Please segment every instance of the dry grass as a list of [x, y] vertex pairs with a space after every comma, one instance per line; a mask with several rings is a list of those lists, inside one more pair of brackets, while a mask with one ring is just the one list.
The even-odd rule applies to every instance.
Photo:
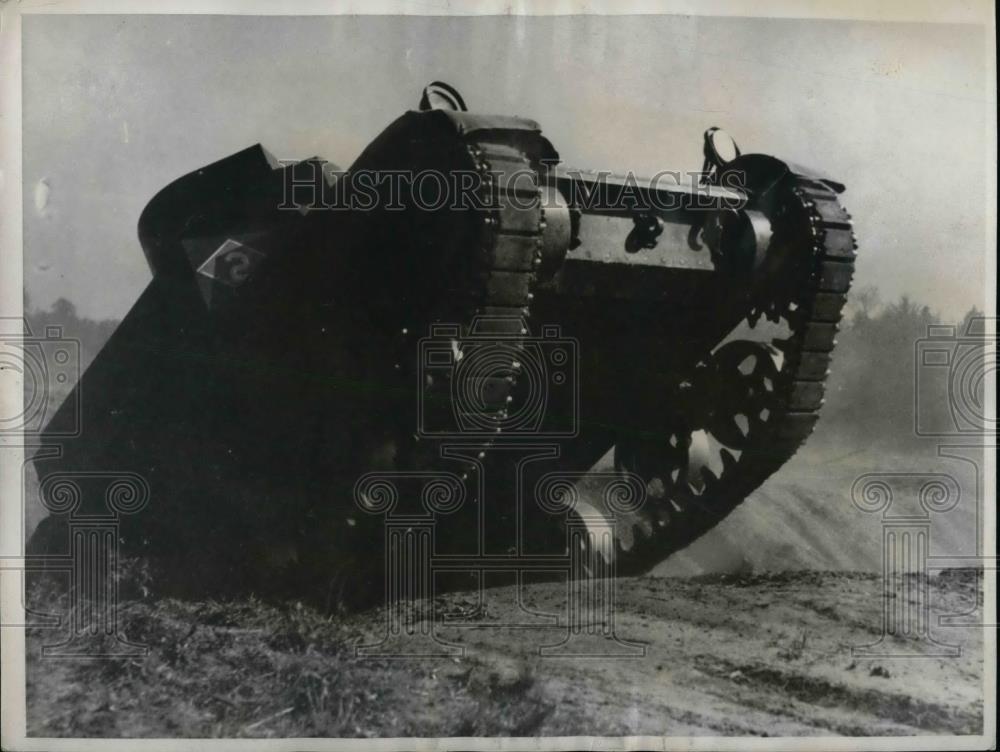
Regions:
[[[269, 604], [255, 598], [230, 601], [190, 602], [141, 596], [147, 585], [133, 577], [122, 589], [136, 597], [121, 604], [119, 617], [122, 632], [129, 640], [149, 647], [145, 657], [68, 660], [39, 657], [42, 645], [60, 641], [50, 630], [28, 630], [28, 733], [47, 736], [326, 737], [516, 735], [532, 735], [551, 710], [529, 667], [501, 670], [466, 658], [429, 661], [355, 657], [354, 647], [376, 635], [380, 614], [351, 621], [353, 628], [299, 603]], [[40, 582], [32, 592], [32, 605], [52, 613], [65, 609], [65, 599], [51, 583]]]

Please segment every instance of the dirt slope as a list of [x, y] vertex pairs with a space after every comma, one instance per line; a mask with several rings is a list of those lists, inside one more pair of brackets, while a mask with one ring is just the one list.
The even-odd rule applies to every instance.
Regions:
[[[897, 504], [905, 505], [907, 513], [922, 514], [917, 501], [921, 480], [934, 473], [953, 477], [963, 493], [960, 502], [947, 513], [930, 515], [932, 556], [973, 556], [976, 552], [976, 483], [974, 467], [967, 462], [938, 456], [934, 445], [906, 457], [874, 448], [845, 447], [816, 441], [806, 447], [767, 481], [716, 528], [657, 567], [653, 573], [664, 576], [686, 576], [713, 573], [741, 573], [809, 570], [881, 572], [882, 565], [882, 514], [861, 511], [852, 501], [851, 487], [860, 476], [872, 473], [893, 473], [892, 482]], [[893, 514], [904, 514], [901, 508], [893, 508]]]
[[[227, 604], [145, 599], [130, 601], [120, 613], [124, 634], [149, 646], [148, 656], [126, 660], [64, 661], [38, 658], [41, 643], [56, 641], [52, 633], [37, 630], [29, 636], [29, 731], [37, 735], [214, 736], [724, 735], [862, 735], [978, 732], [982, 726], [982, 646], [976, 630], [936, 627], [939, 639], [962, 648], [959, 657], [922, 657], [919, 644], [899, 640], [890, 643], [908, 658], [855, 658], [849, 646], [875, 642], [881, 629], [882, 580], [869, 574], [808, 573], [680, 579], [650, 577], [619, 581], [616, 632], [621, 639], [646, 650], [644, 657], [590, 658], [538, 657], [538, 646], [559, 642], [566, 630], [558, 626], [512, 629], [510, 623], [538, 621], [538, 613], [565, 614], [565, 585], [527, 585], [519, 606], [512, 587], [490, 590], [483, 605], [468, 594], [450, 595], [437, 601], [438, 616], [453, 620], [436, 630], [441, 638], [464, 648], [465, 656], [399, 659], [355, 657], [355, 646], [377, 642], [384, 629], [384, 614], [376, 611], [334, 620], [298, 605], [277, 608], [254, 601]], [[929, 582], [933, 614], [968, 612], [981, 597], [974, 572], [949, 572]], [[583, 638], [590, 647], [607, 646], [596, 638]]]

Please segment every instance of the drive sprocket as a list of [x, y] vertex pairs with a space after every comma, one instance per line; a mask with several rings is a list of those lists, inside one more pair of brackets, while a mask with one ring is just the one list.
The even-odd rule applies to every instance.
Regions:
[[838, 325], [853, 273], [856, 247], [849, 214], [840, 206], [835, 192], [825, 183], [789, 173], [769, 191], [766, 203], [774, 231], [770, 252], [783, 261], [777, 281], [760, 290], [745, 322], [683, 377], [657, 430], [619, 435], [613, 459], [618, 470], [639, 474], [647, 483], [647, 503], [631, 519], [619, 520], [616, 556], [619, 574], [645, 571], [710, 530], [792, 457], [814, 428], [821, 407]]

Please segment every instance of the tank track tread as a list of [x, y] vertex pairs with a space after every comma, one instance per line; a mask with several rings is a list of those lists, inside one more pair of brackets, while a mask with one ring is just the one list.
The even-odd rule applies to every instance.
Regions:
[[[515, 354], [523, 350], [529, 333], [526, 327], [541, 254], [545, 224], [538, 164], [533, 164], [529, 156], [513, 143], [525, 144], [526, 131], [492, 129], [459, 136], [475, 168], [482, 178], [480, 197], [488, 208], [484, 213], [479, 246], [471, 251], [474, 261], [471, 279], [456, 279], [446, 296], [451, 302], [462, 301], [460, 308], [441, 315], [441, 322], [459, 324], [455, 347], [460, 351], [468, 342], [473, 319], [480, 318], [475, 337], [500, 337], [507, 351]], [[474, 487], [473, 473], [479, 470], [502, 427], [515, 398], [519, 368], [513, 359], [509, 373], [497, 375], [494, 369], [488, 377], [462, 376], [459, 368], [446, 373], [444, 378], [422, 385], [424, 404], [437, 404], [441, 410], [452, 410], [455, 393], [478, 395], [480, 410], [457, 413], [458, 420], [467, 419], [476, 429], [467, 435], [460, 435], [463, 457], [470, 457], [462, 472], [462, 480]], [[444, 443], [454, 443], [456, 436], [446, 438], [426, 437], [420, 439], [424, 467], [440, 467], [440, 449]], [[497, 178], [517, 174], [516, 181]], [[541, 141], [541, 131], [530, 131]]]
[[722, 458], [724, 463], [737, 462], [745, 467], [727, 467], [720, 478], [707, 481], [704, 493], [686, 498], [684, 506], [668, 515], [675, 518], [655, 531], [647, 522], [645, 529], [633, 530], [633, 545], [625, 550], [619, 536], [615, 537], [616, 568], [619, 574], [641, 574], [708, 532], [795, 455], [815, 428], [824, 399], [825, 386], [838, 327], [852, 278], [857, 247], [849, 215], [841, 206], [835, 193], [820, 183], [792, 175], [789, 193], [807, 217], [812, 245], [804, 251], [812, 258], [797, 292], [789, 302], [789, 320], [794, 334], [783, 345], [782, 383], [776, 388], [782, 407], [772, 418], [764, 440], [755, 448], [747, 448], [738, 460]]

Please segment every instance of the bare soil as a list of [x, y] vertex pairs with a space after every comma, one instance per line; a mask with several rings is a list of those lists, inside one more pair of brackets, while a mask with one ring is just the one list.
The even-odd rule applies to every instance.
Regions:
[[[566, 592], [565, 583], [532, 584], [488, 590], [483, 600], [468, 592], [440, 597], [435, 604], [437, 639], [455, 645], [455, 655], [417, 658], [357, 657], [356, 647], [378, 643], [386, 631], [386, 614], [381, 610], [331, 618], [300, 604], [271, 605], [252, 599], [233, 602], [185, 602], [134, 591], [119, 611], [120, 630], [129, 640], [148, 646], [147, 655], [129, 658], [68, 660], [40, 657], [41, 646], [59, 641], [57, 630], [28, 631], [28, 727], [30, 735], [133, 737], [331, 737], [603, 735], [891, 735], [980, 733], [983, 725], [983, 649], [978, 628], [937, 626], [937, 615], [972, 612], [982, 597], [976, 571], [951, 571], [913, 584], [913, 592], [927, 584], [936, 639], [961, 648], [957, 657], [928, 657], [926, 642], [891, 638], [884, 645], [899, 657], [857, 657], [850, 648], [879, 640], [884, 598], [881, 576], [862, 573], [789, 572], [767, 575], [716, 575], [688, 578], [647, 577], [617, 581], [614, 641], [588, 629], [569, 647], [607, 654], [603, 657], [539, 656], [539, 648], [565, 639]], [[644, 655], [614, 656], [624, 643]]]

